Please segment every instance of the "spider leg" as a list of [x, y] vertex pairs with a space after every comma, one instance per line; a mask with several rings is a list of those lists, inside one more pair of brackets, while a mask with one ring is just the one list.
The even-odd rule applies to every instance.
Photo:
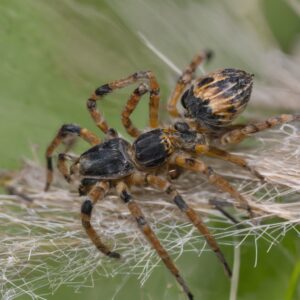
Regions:
[[171, 95], [169, 99], [167, 108], [169, 113], [172, 117], [179, 117], [180, 115], [177, 109], [177, 103], [180, 97], [187, 86], [189, 84], [190, 84], [193, 78], [195, 72], [198, 67], [207, 60], [209, 60], [212, 56], [212, 52], [210, 51], [202, 51], [194, 57], [190, 64], [188, 65], [179, 78], [176, 85], [174, 90]]
[[130, 118], [130, 116], [138, 104], [141, 98], [148, 90], [148, 88], [146, 84], [142, 83], [134, 91], [130, 97], [125, 107], [122, 112], [122, 122], [128, 134], [132, 136], [133, 137], [138, 137], [141, 133], [141, 131], [134, 126]]
[[99, 180], [94, 178], [83, 178], [81, 181], [80, 186], [79, 184], [78, 191], [80, 196], [84, 196], [88, 194], [94, 186]]
[[159, 126], [158, 113], [160, 96], [159, 95], [159, 85], [154, 75], [151, 71], [141, 71], [131, 75], [126, 78], [114, 81], [103, 85], [96, 89], [87, 101], [87, 107], [90, 113], [98, 128], [107, 134], [109, 127], [106, 121], [100, 112], [97, 108], [96, 103], [97, 100], [101, 100], [107, 94], [112, 92], [116, 89], [123, 88], [131, 84], [144, 80], [148, 80], [149, 82], [150, 99], [149, 106], [149, 122], [151, 128], [156, 128]]
[[231, 195], [235, 200], [235, 207], [240, 208], [247, 210], [250, 216], [250, 217], [254, 217], [253, 212], [248, 202], [229, 182], [221, 176], [215, 173], [212, 168], [205, 165], [201, 160], [193, 158], [191, 155], [175, 154], [171, 159], [171, 163], [174, 163], [183, 168], [189, 170], [196, 172], [201, 172], [207, 177], [209, 182], [217, 187], [221, 190]]
[[123, 182], [119, 182], [116, 187], [118, 193], [120, 197], [127, 206], [130, 212], [135, 219], [139, 228], [146, 238], [150, 243], [171, 273], [173, 274], [177, 281], [182, 287], [188, 298], [188, 299], [192, 300], [193, 296], [181, 275], [180, 275], [179, 271], [174, 263], [168, 253], [161, 244], [157, 237], [147, 222], [138, 204], [133, 200], [131, 195], [129, 194], [127, 185]]
[[191, 208], [184, 200], [173, 185], [165, 179], [161, 177], [147, 174], [138, 173], [133, 175], [133, 181], [137, 184], [147, 184], [151, 186], [156, 189], [161, 190], [168, 194], [171, 198], [173, 203], [184, 213], [190, 221], [198, 230], [204, 237], [211, 248], [216, 254], [223, 266], [227, 275], [230, 277], [232, 276], [232, 272], [219, 246], [207, 227], [201, 218], [194, 209]]
[[228, 161], [241, 167], [248, 171], [263, 182], [265, 181], [265, 179], [263, 175], [262, 175], [252, 167], [248, 165], [247, 161], [242, 157], [238, 155], [232, 154], [224, 150], [220, 149], [216, 147], [200, 144], [196, 144], [194, 148], [194, 152], [198, 154], [202, 154], [210, 157], [214, 157], [225, 161]]
[[92, 145], [96, 145], [102, 141], [94, 134], [87, 129], [74, 124], [64, 124], [60, 129], [50, 144], [47, 148], [46, 153], [47, 169], [45, 190], [46, 192], [49, 188], [53, 179], [53, 174], [52, 155], [54, 151], [64, 140], [69, 139], [73, 139], [79, 136]]
[[[58, 169], [64, 177], [67, 182], [70, 183], [71, 181], [71, 171], [69, 171], [66, 161], [69, 160], [73, 162], [74, 163], [73, 166], [75, 165], [78, 160], [79, 157], [77, 156], [72, 155], [64, 153], [59, 153], [58, 157], [57, 166]], [[72, 167], [71, 168], [72, 170]]]
[[183, 172], [183, 169], [176, 165], [171, 165], [171, 163], [168, 167], [168, 172], [167, 174], [169, 179], [174, 180], [178, 179]]
[[108, 247], [102, 242], [99, 236], [93, 227], [91, 223], [91, 217], [93, 208], [97, 201], [102, 200], [109, 189], [109, 184], [106, 182], [102, 182], [95, 184], [88, 194], [88, 198], [82, 203], [81, 210], [81, 218], [82, 224], [87, 234], [96, 247], [100, 251], [104, 254], [110, 257], [116, 258], [120, 258], [120, 254], [115, 252], [110, 251]]
[[275, 126], [294, 121], [299, 121], [300, 119], [300, 114], [282, 114], [282, 115], [271, 117], [264, 121], [252, 123], [243, 126], [242, 128], [234, 129], [231, 131], [224, 133], [226, 134], [221, 135], [220, 140], [221, 144], [225, 145], [226, 144], [237, 144], [247, 137], [258, 132], [275, 127]]
[[225, 210], [224, 206], [222, 202], [216, 199], [210, 199], [209, 202], [210, 204], [224, 216], [234, 224], [235, 224], [239, 227], [243, 227], [239, 224], [239, 222], [235, 217]]

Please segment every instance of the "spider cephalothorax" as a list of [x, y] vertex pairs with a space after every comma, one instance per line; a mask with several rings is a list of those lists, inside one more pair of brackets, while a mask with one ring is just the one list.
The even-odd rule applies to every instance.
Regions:
[[106, 141], [102, 143], [96, 145], [85, 152], [81, 155], [78, 161], [80, 175], [84, 177], [102, 179], [116, 179], [124, 177], [133, 173], [134, 169], [134, 166], [129, 155], [128, 150], [130, 148], [130, 144], [123, 139], [119, 138], [114, 138]]
[[[54, 151], [61, 142], [74, 139], [77, 135], [87, 141], [92, 147], [79, 156], [62, 153], [58, 155], [58, 168], [68, 182], [72, 181], [75, 174], [81, 178], [79, 193], [86, 197], [81, 208], [81, 218], [83, 227], [91, 240], [100, 251], [110, 257], [119, 258], [119, 254], [110, 250], [102, 241], [92, 226], [91, 219], [93, 208], [97, 201], [102, 200], [110, 189], [114, 188], [122, 201], [126, 204], [140, 229], [184, 290], [189, 299], [194, 298], [168, 253], [163, 247], [147, 222], [138, 204], [130, 194], [130, 187], [135, 186], [150, 186], [166, 193], [170, 201], [180, 209], [204, 237], [223, 265], [227, 274], [231, 277], [231, 271], [217, 243], [199, 216], [184, 200], [169, 179], [176, 178], [185, 170], [202, 173], [210, 183], [231, 196], [236, 207], [247, 211], [251, 218], [254, 214], [247, 200], [224, 178], [216, 173], [201, 160], [201, 156], [209, 156], [235, 164], [249, 171], [260, 180], [264, 180], [263, 176], [250, 166], [244, 158], [213, 146], [218, 143], [226, 144], [237, 143], [253, 133], [290, 121], [300, 119], [299, 114], [273, 117], [265, 121], [246, 125], [232, 125], [231, 122], [245, 109], [250, 97], [252, 86], [252, 75], [238, 69], [225, 69], [213, 72], [194, 80], [195, 70], [205, 59], [211, 56], [209, 52], [203, 52], [195, 57], [180, 77], [168, 103], [168, 110], [171, 116], [182, 119], [169, 126], [160, 126], [158, 117], [159, 101], [159, 86], [153, 73], [149, 71], [135, 73], [123, 79], [103, 85], [96, 89], [87, 102], [87, 107], [96, 124], [106, 135], [104, 142], [90, 131], [77, 125], [71, 124], [63, 125], [46, 150], [47, 168], [47, 180], [45, 190], [49, 189], [53, 177], [52, 156]], [[140, 81], [147, 81], [139, 84], [130, 97], [122, 114], [122, 122], [128, 134], [135, 138], [132, 144], [119, 137], [116, 131], [110, 128], [97, 107], [96, 102], [115, 90]], [[143, 132], [133, 125], [130, 116], [143, 95], [149, 92], [149, 120], [150, 130]], [[184, 111], [182, 116], [177, 109], [177, 104], [180, 98]], [[68, 168], [67, 160], [74, 161]]]

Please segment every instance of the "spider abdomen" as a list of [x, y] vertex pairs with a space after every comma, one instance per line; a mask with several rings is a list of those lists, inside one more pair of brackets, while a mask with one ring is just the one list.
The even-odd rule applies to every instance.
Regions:
[[243, 70], [231, 69], [223, 69], [209, 74], [196, 80], [189, 90], [184, 93], [181, 100], [183, 106], [186, 110], [186, 116], [187, 116], [196, 120], [203, 125], [210, 127], [218, 126], [219, 127], [228, 125], [244, 110], [250, 98], [252, 87], [252, 75], [247, 73]]
[[90, 176], [95, 177], [101, 179], [116, 179], [121, 178], [130, 174], [134, 171], [134, 166], [132, 162], [128, 153], [129, 143], [124, 140], [120, 138], [115, 138], [102, 143], [95, 146], [90, 149], [81, 155], [79, 162], [80, 166], [80, 174], [86, 177]]
[[135, 155], [135, 159], [137, 163], [143, 167], [154, 167], [159, 166], [165, 163], [171, 152], [171, 145], [168, 139], [161, 129], [156, 129], [142, 134], [134, 141], [133, 147]]

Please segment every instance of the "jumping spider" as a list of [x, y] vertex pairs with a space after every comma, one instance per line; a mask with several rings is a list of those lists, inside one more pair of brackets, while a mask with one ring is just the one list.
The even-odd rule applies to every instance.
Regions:
[[[95, 90], [87, 102], [87, 107], [96, 124], [106, 135], [104, 142], [90, 131], [77, 125], [71, 124], [63, 125], [46, 150], [47, 166], [47, 181], [45, 190], [49, 189], [53, 177], [52, 156], [55, 149], [66, 139], [78, 136], [87, 141], [92, 147], [78, 157], [66, 153], [60, 153], [58, 157], [58, 168], [68, 182], [72, 182], [72, 174], [77, 173], [81, 179], [79, 194], [88, 196], [81, 206], [81, 218], [83, 227], [91, 240], [100, 251], [109, 257], [120, 258], [119, 254], [110, 250], [101, 240], [91, 224], [92, 210], [97, 201], [102, 200], [110, 189], [114, 188], [135, 219], [138, 226], [182, 288], [190, 300], [193, 296], [174, 263], [148, 224], [138, 204], [130, 195], [130, 186], [150, 186], [166, 193], [169, 199], [181, 210], [204, 237], [223, 265], [226, 273], [230, 278], [231, 270], [216, 241], [197, 213], [188, 205], [170, 181], [168, 177], [177, 177], [181, 170], [188, 170], [204, 174], [210, 183], [216, 186], [221, 190], [231, 195], [237, 208], [246, 209], [251, 216], [253, 213], [248, 202], [230, 183], [199, 159], [200, 155], [212, 156], [235, 164], [249, 171], [260, 180], [264, 180], [263, 176], [250, 166], [242, 157], [227, 152], [212, 145], [214, 143], [228, 144], [239, 142], [252, 133], [300, 118], [299, 115], [283, 115], [271, 118], [265, 121], [246, 125], [231, 125], [234, 118], [244, 110], [249, 100], [252, 88], [252, 75], [238, 69], [223, 69], [193, 80], [196, 68], [212, 55], [209, 51], [204, 51], [195, 57], [179, 79], [168, 104], [168, 110], [172, 117], [181, 119], [168, 127], [160, 126], [158, 117], [159, 101], [159, 86], [152, 71], [138, 72], [126, 78], [103, 85]], [[131, 144], [119, 137], [116, 131], [109, 127], [96, 105], [96, 101], [115, 90], [140, 81], [146, 81], [148, 85], [143, 82], [135, 89], [122, 113], [122, 122], [128, 134], [137, 139]], [[150, 93], [149, 114], [150, 130], [143, 132], [134, 126], [129, 118], [143, 95]], [[184, 111], [183, 116], [177, 111], [177, 103], [180, 98]], [[67, 160], [74, 161], [68, 168]]]

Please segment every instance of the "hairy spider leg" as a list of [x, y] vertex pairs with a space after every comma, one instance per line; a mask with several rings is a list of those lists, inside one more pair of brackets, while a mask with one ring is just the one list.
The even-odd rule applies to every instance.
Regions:
[[167, 174], [169, 179], [171, 180], [175, 180], [179, 178], [182, 174], [183, 172], [184, 174], [184, 170], [178, 166], [177, 165], [169, 164], [168, 169], [168, 170]]
[[47, 148], [46, 153], [47, 169], [45, 190], [46, 192], [49, 188], [53, 179], [53, 171], [52, 156], [55, 149], [65, 140], [69, 138], [72, 139], [76, 138], [78, 136], [82, 138], [86, 141], [92, 145], [96, 145], [102, 141], [93, 133], [87, 129], [74, 124], [64, 124], [59, 130], [58, 132], [50, 144]]
[[252, 211], [251, 207], [248, 202], [229, 182], [221, 176], [214, 172], [214, 170], [210, 167], [205, 165], [205, 163], [198, 159], [193, 158], [191, 155], [180, 154], [176, 154], [171, 158], [171, 162], [185, 169], [190, 170], [196, 172], [201, 172], [207, 177], [209, 182], [217, 187], [221, 190], [228, 193], [235, 199], [235, 203], [234, 203], [237, 208], [245, 209], [249, 213], [250, 217], [254, 217], [253, 211]]
[[151, 71], [141, 71], [133, 74], [123, 79], [117, 80], [103, 85], [96, 89], [87, 101], [87, 107], [90, 113], [98, 128], [107, 134], [109, 127], [106, 121], [101, 113], [97, 108], [96, 101], [103, 99], [104, 96], [112, 92], [116, 89], [120, 89], [125, 87], [129, 85], [146, 79], [149, 83], [150, 100], [149, 103], [149, 124], [151, 128], [157, 128], [159, 125], [158, 114], [160, 97], [159, 90], [159, 85], [154, 75]]
[[212, 199], [209, 201], [212, 206], [217, 210], [225, 217], [229, 220], [239, 228], [243, 228], [243, 227], [237, 219], [227, 211], [225, 209], [222, 204], [221, 202], [216, 199]]
[[108, 256], [114, 258], [120, 258], [120, 254], [116, 252], [112, 252], [101, 240], [99, 236], [95, 230], [91, 222], [92, 211], [95, 204], [100, 200], [102, 200], [109, 189], [109, 183], [103, 181], [94, 185], [88, 194], [87, 199], [82, 203], [81, 210], [81, 218], [82, 224], [88, 236], [99, 251]]
[[71, 171], [69, 171], [66, 161], [69, 160], [73, 162], [74, 164], [75, 165], [79, 158], [79, 156], [76, 156], [65, 153], [59, 153], [57, 163], [57, 167], [60, 172], [68, 183], [71, 183]]
[[175, 87], [169, 99], [167, 107], [169, 114], [173, 117], [180, 117], [180, 114], [177, 109], [177, 104], [179, 99], [183, 92], [186, 88], [191, 82], [192, 81], [197, 68], [207, 60], [211, 58], [213, 54], [211, 50], [205, 50], [207, 51], [202, 51], [194, 57], [189, 65], [188, 65], [179, 78]]
[[117, 184], [116, 188], [118, 193], [120, 197], [127, 206], [130, 212], [135, 219], [139, 228], [146, 238], [151, 244], [156, 251], [163, 262], [172, 274], [173, 274], [177, 281], [182, 287], [184, 291], [188, 298], [188, 299], [192, 300], [193, 296], [184, 280], [181, 276], [178, 269], [172, 260], [168, 253], [161, 244], [154, 232], [149, 225], [146, 220], [137, 202], [134, 201], [128, 191], [128, 186], [122, 181]]
[[139, 102], [142, 96], [148, 91], [149, 91], [148, 87], [146, 84], [142, 83], [134, 90], [129, 99], [125, 107], [122, 112], [121, 117], [122, 115], [122, 122], [128, 134], [133, 137], [138, 137], [142, 132], [134, 126], [130, 118], [130, 116], [135, 109]]
[[229, 144], [237, 144], [247, 137], [258, 132], [275, 127], [275, 126], [283, 124], [294, 121], [300, 121], [300, 114], [282, 114], [282, 115], [271, 117], [266, 120], [259, 122], [252, 123], [244, 125], [242, 128], [233, 129], [233, 130], [228, 132], [228, 131], [219, 138], [220, 142], [224, 145]]
[[150, 186], [156, 189], [163, 191], [171, 197], [172, 201], [187, 217], [190, 221], [198, 230], [204, 237], [211, 248], [216, 254], [218, 258], [222, 264], [226, 273], [228, 277], [232, 276], [231, 270], [219, 246], [207, 227], [201, 218], [194, 209], [191, 208], [184, 200], [173, 185], [165, 179], [161, 177], [148, 174], [137, 173], [132, 175], [132, 180], [137, 184], [145, 184]]
[[247, 161], [242, 157], [238, 155], [232, 154], [226, 151], [213, 146], [206, 145], [200, 144], [196, 144], [194, 148], [194, 152], [198, 154], [202, 154], [207, 156], [216, 158], [233, 163], [248, 171], [253, 175], [263, 182], [265, 181], [265, 179], [263, 175], [262, 175], [247, 163]]

